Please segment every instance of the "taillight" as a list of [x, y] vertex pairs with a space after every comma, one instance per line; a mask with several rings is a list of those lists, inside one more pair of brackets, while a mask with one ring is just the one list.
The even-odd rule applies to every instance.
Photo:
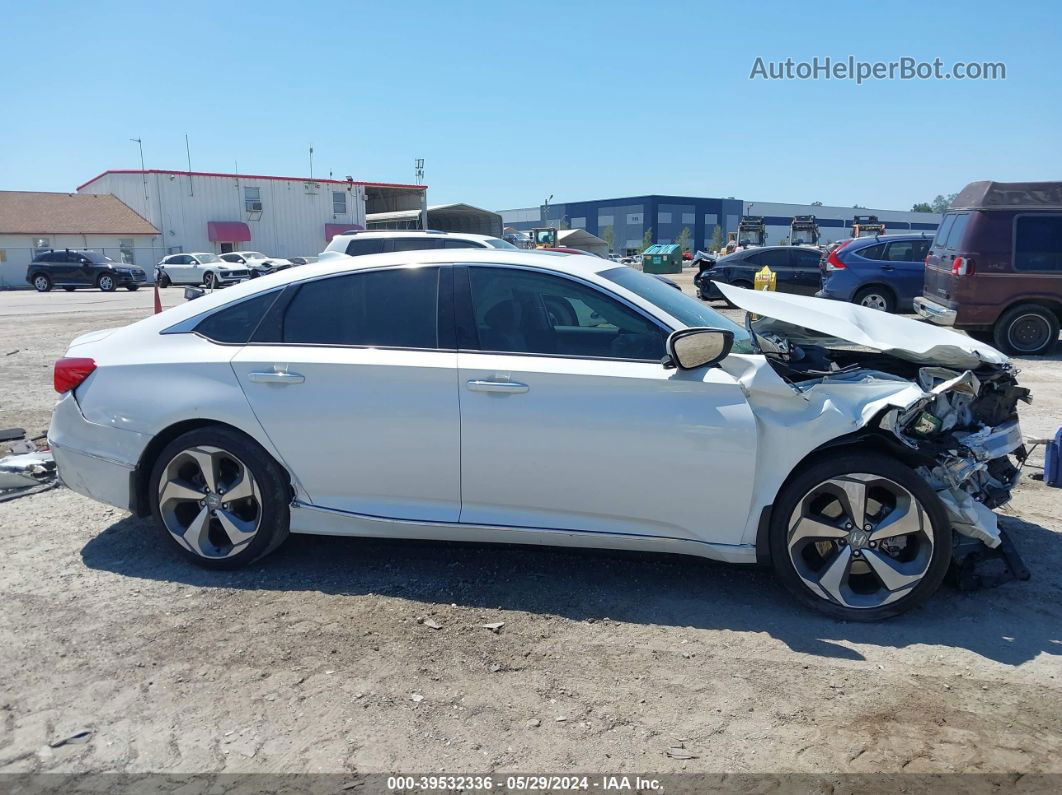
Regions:
[[827, 258], [826, 267], [826, 271], [834, 271], [846, 269], [846, 265], [840, 259], [837, 254], [841, 247], [839, 247], [831, 252]]
[[951, 268], [952, 275], [959, 276], [972, 275], [974, 271], [974, 261], [970, 258], [957, 256], [952, 259]]
[[62, 393], [75, 389], [95, 370], [97, 365], [93, 359], [73, 357], [58, 360], [55, 364], [53, 378], [54, 387], [57, 392]]

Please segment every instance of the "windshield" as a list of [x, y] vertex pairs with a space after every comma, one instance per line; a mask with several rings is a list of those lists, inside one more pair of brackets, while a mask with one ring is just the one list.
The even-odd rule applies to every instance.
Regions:
[[251, 252], [243, 252], [244, 259], [266, 259], [265, 255], [259, 252], [249, 251]]
[[112, 263], [117, 264], [115, 261], [106, 255], [102, 255], [96, 252], [85, 252], [85, 257], [94, 263]]
[[665, 282], [628, 267], [618, 267], [600, 273], [603, 277], [640, 296], [688, 327], [707, 327], [731, 331], [734, 335], [733, 353], [754, 353], [749, 334], [745, 329], [697, 300], [686, 295]]
[[497, 249], [516, 250], [516, 246], [505, 240], [497, 238], [487, 238], [485, 242], [490, 246]]
[[200, 264], [205, 263], [223, 262], [217, 255], [210, 253], [194, 254], [196, 259]]

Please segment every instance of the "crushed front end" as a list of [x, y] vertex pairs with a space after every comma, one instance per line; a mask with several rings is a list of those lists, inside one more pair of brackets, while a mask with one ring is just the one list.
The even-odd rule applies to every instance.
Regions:
[[759, 348], [777, 374], [799, 394], [808, 398], [825, 388], [838, 395], [838, 388], [894, 382], [903, 390], [896, 393], [897, 400], [870, 417], [860, 433], [876, 441], [882, 441], [914, 468], [937, 493], [956, 533], [951, 578], [960, 589], [985, 587], [1013, 579], [1028, 579], [1029, 575], [1007, 534], [1000, 528], [994, 510], [1009, 502], [1027, 454], [1019, 424], [1017, 404], [1031, 402], [1030, 390], [1017, 385], [1015, 370], [1010, 364], [972, 360], [968, 369], [937, 364], [906, 352], [873, 350], [769, 318], [747, 323]]

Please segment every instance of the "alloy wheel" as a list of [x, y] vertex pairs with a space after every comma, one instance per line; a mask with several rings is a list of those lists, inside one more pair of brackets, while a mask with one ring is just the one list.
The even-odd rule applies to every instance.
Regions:
[[36, 290], [43, 292], [48, 290], [50, 286], [50, 283], [46, 276], [38, 275], [34, 280], [34, 285]]
[[1051, 327], [1047, 319], [1036, 313], [1021, 314], [1012, 320], [1007, 330], [1007, 339], [1013, 349], [1018, 352], [1031, 352], [1038, 351], [1046, 345], [1050, 337]]
[[228, 558], [245, 549], [256, 536], [262, 520], [262, 500], [259, 487], [251, 471], [237, 457], [219, 447], [197, 446], [182, 451], [173, 457], [165, 467], [159, 480], [159, 510], [165, 527], [183, 547], [202, 558], [217, 559]]
[[855, 473], [823, 481], [808, 491], [798, 502], [789, 520], [786, 543], [791, 562], [804, 584], [816, 595], [847, 608], [866, 609], [881, 607], [906, 595], [925, 577], [932, 561], [934, 542], [932, 524], [923, 506], [907, 489], [894, 481], [878, 475]]
[[883, 295], [874, 293], [870, 293], [862, 297], [859, 305], [881, 311], [886, 311], [888, 306], [887, 301]]
[[114, 286], [113, 278], [107, 275], [100, 277], [98, 287], [103, 291], [111, 291]]

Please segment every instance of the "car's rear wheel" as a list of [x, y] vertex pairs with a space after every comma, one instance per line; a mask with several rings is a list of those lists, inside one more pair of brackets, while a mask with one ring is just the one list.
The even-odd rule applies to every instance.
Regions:
[[63, 288], [63, 290], [68, 292], [72, 292], [76, 289], [75, 288], [70, 286], [67, 286]]
[[888, 456], [873, 454], [842, 454], [810, 466], [795, 475], [783, 489], [773, 508], [770, 535], [772, 563], [779, 579], [804, 604], [841, 620], [872, 621], [897, 615], [923, 602], [937, 590], [948, 568], [952, 547], [952, 531], [942, 504], [928, 484], [910, 468]]
[[209, 271], [205, 274], [203, 285], [208, 289], [212, 289], [216, 288], [217, 284], [217, 278], [215, 272]]
[[853, 298], [853, 303], [866, 307], [890, 313], [894, 313], [896, 306], [896, 297], [888, 290], [878, 286], [869, 286], [861, 289], [857, 292]]
[[53, 285], [51, 280], [46, 274], [35, 274], [33, 281], [33, 287], [39, 292], [47, 292], [51, 290]]
[[170, 277], [166, 272], [162, 272], [158, 279], [158, 283], [160, 288], [166, 288], [170, 286], [172, 282]]
[[282, 468], [253, 440], [229, 428], [209, 427], [184, 433], [164, 448], [154, 465], [149, 483], [153, 514], [164, 535], [190, 560], [206, 568], [231, 569], [248, 564], [276, 548], [286, 539], [289, 529], [290, 486]]
[[134, 283], [133, 283], [126, 285], [126, 289], [131, 292], [137, 291], [139, 289], [139, 285]]
[[99, 276], [97, 280], [97, 285], [100, 290], [104, 292], [111, 292], [115, 290], [117, 285], [114, 277], [105, 273]]
[[995, 346], [1006, 354], [1019, 356], [1038, 355], [1049, 353], [1057, 343], [1059, 332], [1059, 320], [1051, 310], [1038, 304], [1025, 304], [1013, 308], [1004, 313], [997, 322], [993, 330]]

